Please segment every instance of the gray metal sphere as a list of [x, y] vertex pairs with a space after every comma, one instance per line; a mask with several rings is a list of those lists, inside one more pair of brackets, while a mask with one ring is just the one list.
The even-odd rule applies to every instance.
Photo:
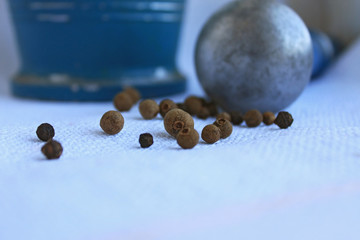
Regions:
[[196, 70], [200, 82], [207, 94], [226, 111], [238, 111], [245, 112], [251, 109], [257, 109], [263, 112], [268, 111], [276, 112], [290, 105], [301, 93], [310, 80], [313, 57], [312, 43], [308, 30], [298, 15], [288, 7], [275, 1], [267, 0], [243, 0], [230, 3], [210, 18], [202, 30], [198, 39], [195, 55]]

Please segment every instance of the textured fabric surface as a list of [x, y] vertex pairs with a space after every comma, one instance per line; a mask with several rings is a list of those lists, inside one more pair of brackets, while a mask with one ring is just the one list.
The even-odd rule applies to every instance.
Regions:
[[[254, 128], [235, 127], [232, 136], [213, 145], [208, 145], [202, 142], [192, 150], [182, 150], [165, 131], [160, 117], [151, 121], [142, 120], [136, 107], [124, 114], [125, 126], [122, 132], [115, 136], [107, 136], [100, 130], [99, 121], [103, 113], [114, 108], [111, 103], [59, 103], [17, 99], [5, 94], [0, 94], [0, 239], [70, 239], [296, 239], [360, 239], [358, 228], [360, 219], [360, 71], [358, 64], [360, 57], [360, 41], [346, 53], [325, 76], [311, 83], [297, 101], [286, 110], [292, 113], [295, 120], [293, 126], [286, 130], [280, 130], [275, 126]], [[50, 122], [55, 128], [55, 139], [61, 142], [64, 148], [63, 156], [57, 161], [46, 161], [40, 151], [42, 144], [35, 135], [36, 127], [43, 122]], [[140, 149], [138, 141], [139, 134], [150, 131], [154, 136], [154, 145], [148, 149]], [[195, 119], [195, 128], [200, 132], [205, 125], [214, 121]], [[180, 102], [186, 95], [173, 97]]]

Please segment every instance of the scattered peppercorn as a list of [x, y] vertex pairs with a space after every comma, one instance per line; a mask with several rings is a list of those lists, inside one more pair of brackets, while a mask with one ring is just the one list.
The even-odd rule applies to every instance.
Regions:
[[124, 92], [128, 94], [130, 97], [133, 103], [134, 104], [138, 102], [141, 98], [141, 96], [140, 92], [136, 89], [132, 87], [127, 87], [129, 88], [126, 88]]
[[212, 144], [220, 140], [221, 136], [221, 131], [218, 127], [213, 124], [212, 124], [204, 127], [202, 131], [201, 136], [204, 141], [209, 144]]
[[275, 120], [276, 117], [275, 117], [274, 113], [270, 112], [265, 112], [263, 115], [263, 123], [268, 126], [273, 124]]
[[117, 111], [107, 111], [102, 117], [100, 121], [100, 125], [104, 132], [108, 134], [113, 135], [118, 133], [123, 129], [124, 123], [124, 119], [121, 113]]
[[201, 109], [203, 105], [203, 101], [199, 98], [195, 96], [191, 96], [187, 98], [186, 97], [184, 104], [188, 110], [189, 114], [192, 115], [197, 115], [198, 113]]
[[175, 137], [183, 128], [194, 128], [194, 121], [190, 114], [180, 109], [174, 109], [172, 110], [171, 110], [165, 115], [164, 120], [164, 126], [167, 132], [171, 135]]
[[183, 128], [178, 134], [176, 138], [177, 140], [178, 145], [184, 149], [190, 149], [194, 147], [198, 144], [199, 140], [199, 136], [198, 132], [195, 129], [187, 127], [185, 128]]
[[159, 112], [159, 106], [155, 101], [151, 99], [149, 99], [142, 101], [139, 105], [139, 111], [142, 116], [144, 119], [149, 120], [155, 118]]
[[291, 114], [287, 112], [279, 112], [274, 122], [274, 123], [282, 129], [286, 129], [291, 126], [293, 122], [293, 118]]
[[220, 129], [221, 135], [220, 137], [223, 139], [224, 139], [230, 136], [233, 130], [233, 127], [230, 121], [226, 119], [222, 118], [218, 119], [214, 122], [214, 125]]
[[184, 111], [189, 113], [189, 111], [185, 104], [183, 103], [176, 103], [179, 109], [180, 109]]
[[61, 154], [62, 156], [63, 148], [60, 143], [54, 140], [49, 140], [41, 149], [42, 153], [45, 155], [47, 159], [51, 160], [60, 158]]
[[133, 105], [133, 101], [131, 97], [128, 93], [124, 92], [120, 92], [114, 97], [113, 102], [113, 103], [117, 110], [121, 111], [121, 112], [125, 111], [129, 111]]
[[225, 119], [231, 122], [231, 115], [230, 114], [226, 112], [221, 112], [223, 113], [220, 113], [216, 115], [216, 119]]
[[210, 116], [215, 117], [218, 113], [218, 111], [216, 103], [211, 101], [212, 102], [207, 102], [205, 105], [205, 107], [207, 107], [209, 111], [210, 115]]
[[241, 125], [241, 124], [243, 121], [243, 117], [241, 113], [241, 112], [232, 111], [231, 113], [230, 111], [231, 121], [233, 125], [240, 125]]
[[259, 126], [263, 120], [263, 117], [261, 113], [257, 110], [250, 110], [245, 114], [244, 119], [246, 123], [247, 126], [252, 128], [255, 127]]
[[174, 109], [178, 108], [177, 104], [173, 101], [169, 99], [165, 99], [160, 102], [160, 113], [163, 118], [165, 117], [166, 113], [173, 109]]
[[206, 118], [210, 117], [210, 113], [208, 108], [204, 107], [202, 107], [200, 111], [197, 113], [197, 117], [201, 119], [208, 119]]
[[141, 134], [139, 138], [139, 142], [141, 146], [141, 148], [149, 148], [153, 143], [153, 136], [149, 133], [143, 133], [145, 134]]
[[47, 123], [44, 123], [39, 126], [38, 127], [36, 133], [39, 139], [43, 141], [47, 141], [51, 139], [55, 136], [55, 131], [52, 125], [51, 125]]

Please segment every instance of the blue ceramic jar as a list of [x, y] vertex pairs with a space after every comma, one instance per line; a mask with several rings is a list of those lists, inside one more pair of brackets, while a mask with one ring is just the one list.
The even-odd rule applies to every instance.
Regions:
[[119, 91], [128, 86], [138, 87], [144, 97], [152, 97], [177, 93], [185, 90], [185, 78], [176, 70], [175, 59], [185, 0], [159, 0], [155, 1], [147, 0], [54, 0], [8, 0], [17, 38], [21, 63], [21, 69], [12, 81], [12, 89], [14, 94], [19, 96], [42, 99], [65, 100], [110, 100]]

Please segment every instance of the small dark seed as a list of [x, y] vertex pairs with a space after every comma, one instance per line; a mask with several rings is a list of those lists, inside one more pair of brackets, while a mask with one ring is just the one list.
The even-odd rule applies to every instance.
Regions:
[[209, 144], [212, 144], [220, 140], [221, 136], [221, 131], [218, 127], [213, 124], [205, 126], [203, 130], [202, 131], [201, 136], [204, 141]]
[[47, 123], [44, 123], [39, 126], [38, 127], [36, 133], [39, 139], [43, 141], [47, 141], [51, 139], [55, 136], [55, 131], [52, 125], [51, 125]]
[[263, 115], [263, 123], [268, 126], [273, 124], [275, 120], [276, 117], [275, 117], [274, 113], [270, 112], [265, 112]]
[[259, 126], [263, 120], [263, 117], [261, 113], [257, 110], [250, 110], [244, 115], [244, 119], [248, 127], [253, 128]]
[[159, 112], [159, 106], [155, 101], [151, 99], [149, 99], [142, 101], [139, 105], [139, 111], [142, 116], [144, 119], [149, 120], [155, 118]]
[[54, 140], [49, 140], [41, 149], [42, 153], [45, 155], [47, 159], [51, 160], [60, 158], [61, 154], [62, 156], [63, 148], [60, 143]]
[[226, 119], [222, 118], [215, 120], [214, 125], [216, 126], [220, 129], [221, 133], [221, 138], [224, 139], [230, 136], [233, 130], [233, 127], [230, 121]]
[[141, 134], [139, 138], [139, 142], [142, 148], [146, 148], [150, 147], [153, 143], [153, 136], [149, 133], [143, 133], [145, 134]]
[[183, 128], [178, 134], [176, 138], [177, 140], [178, 145], [184, 149], [190, 149], [194, 147], [198, 144], [199, 140], [199, 135], [197, 131], [195, 129], [191, 128]]
[[216, 115], [216, 119], [225, 119], [231, 122], [231, 115], [230, 114], [226, 112], [221, 112], [223, 113], [220, 113]]
[[163, 118], [165, 117], [166, 113], [173, 109], [174, 109], [178, 108], [177, 104], [173, 101], [169, 99], [165, 99], [160, 102], [160, 113]]
[[232, 111], [234, 112], [230, 112], [231, 120], [232, 124], [235, 125], [241, 125], [241, 124], [243, 121], [243, 117], [241, 113], [240, 112]]
[[293, 118], [291, 114], [287, 112], [279, 112], [274, 122], [274, 123], [282, 129], [286, 129], [291, 126], [293, 122]]

